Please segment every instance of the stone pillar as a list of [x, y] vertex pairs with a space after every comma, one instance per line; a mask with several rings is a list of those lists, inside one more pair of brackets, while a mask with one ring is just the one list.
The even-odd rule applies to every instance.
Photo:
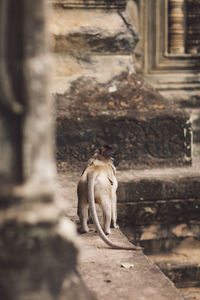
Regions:
[[169, 0], [168, 3], [168, 16], [169, 28], [168, 37], [169, 53], [184, 53], [185, 51], [185, 19], [184, 8], [185, 0]]
[[[58, 202], [56, 187], [54, 180], [55, 170], [53, 155], [53, 124], [50, 112], [50, 99], [47, 92], [47, 66], [49, 62], [49, 57], [47, 51], [46, 22], [46, 0], [28, 0], [13, 1], [1, 0], [0, 5], [0, 22], [1, 26], [0, 37], [0, 83], [1, 87], [0, 96], [0, 299], [5, 300], [33, 300], [78, 299], [83, 298], [86, 293], [84, 289], [78, 286], [79, 280], [75, 273], [75, 269], [77, 257], [77, 246], [75, 240], [75, 227], [65, 218], [61, 217], [62, 212]], [[81, 288], [83, 297], [80, 292]]]

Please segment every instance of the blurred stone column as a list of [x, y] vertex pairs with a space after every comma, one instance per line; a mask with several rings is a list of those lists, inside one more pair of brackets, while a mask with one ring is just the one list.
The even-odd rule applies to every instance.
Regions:
[[169, 52], [172, 53], [184, 53], [185, 51], [185, 1], [183, 0], [170, 0], [168, 1], [169, 9], [169, 16], [168, 14], [169, 22], [169, 41], [168, 39], [169, 47]]
[[90, 299], [85, 294], [83, 286], [75, 274], [77, 255], [77, 246], [75, 240], [75, 230], [69, 221], [62, 217], [62, 211], [58, 204], [56, 186], [54, 182], [55, 170], [53, 155], [53, 124], [50, 112], [50, 100], [47, 87], [47, 76], [49, 60], [47, 49], [46, 22], [47, 7], [45, 0], [23, 0], [15, 1], [1, 0], [0, 5], [0, 23], [2, 27], [1, 33], [0, 64], [1, 79], [0, 102], [0, 299], [5, 300], [21, 299], [25, 300], [68, 299]]

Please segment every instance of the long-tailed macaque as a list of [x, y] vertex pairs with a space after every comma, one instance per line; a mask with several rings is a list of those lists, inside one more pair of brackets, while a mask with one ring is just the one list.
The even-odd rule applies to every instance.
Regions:
[[[113, 163], [113, 152], [111, 146], [104, 146], [100, 148], [88, 162], [88, 164], [82, 175], [78, 184], [77, 190], [78, 198], [78, 214], [80, 219], [81, 227], [81, 232], [84, 233], [88, 232], [89, 230], [87, 222], [88, 220], [88, 205], [89, 207], [90, 213], [94, 224], [100, 236], [106, 244], [113, 248], [117, 249], [136, 250], [141, 250], [142, 248], [134, 246], [132, 247], [127, 247], [116, 245], [106, 236], [111, 233], [110, 229], [111, 225], [115, 228], [120, 228], [117, 224], [117, 197], [116, 193], [118, 185], [116, 177], [116, 169]], [[103, 214], [103, 231], [99, 222], [96, 211], [95, 202], [101, 206]]]

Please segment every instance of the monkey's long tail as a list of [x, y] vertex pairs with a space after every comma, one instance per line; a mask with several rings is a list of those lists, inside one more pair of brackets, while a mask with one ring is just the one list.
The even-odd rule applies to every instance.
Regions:
[[97, 231], [104, 242], [109, 246], [114, 249], [131, 250], [142, 250], [142, 248], [140, 247], [135, 246], [131, 247], [127, 247], [114, 244], [111, 240], [107, 237], [102, 229], [100, 224], [98, 218], [95, 205], [94, 192], [94, 188], [96, 176], [94, 176], [94, 172], [93, 174], [88, 174], [88, 196], [89, 206], [91, 214], [92, 219]]

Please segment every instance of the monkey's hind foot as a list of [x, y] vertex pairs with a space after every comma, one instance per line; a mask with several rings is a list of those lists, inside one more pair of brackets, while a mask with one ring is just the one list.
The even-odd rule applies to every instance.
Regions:
[[78, 232], [82, 234], [87, 233], [89, 232], [89, 228], [85, 228], [81, 227], [78, 229]]
[[109, 229], [106, 230], [106, 228], [104, 231], [106, 235], [112, 234], [111, 233], [110, 227]]
[[120, 228], [118, 224], [116, 223], [112, 223], [111, 226], [112, 228], [119, 229]]

